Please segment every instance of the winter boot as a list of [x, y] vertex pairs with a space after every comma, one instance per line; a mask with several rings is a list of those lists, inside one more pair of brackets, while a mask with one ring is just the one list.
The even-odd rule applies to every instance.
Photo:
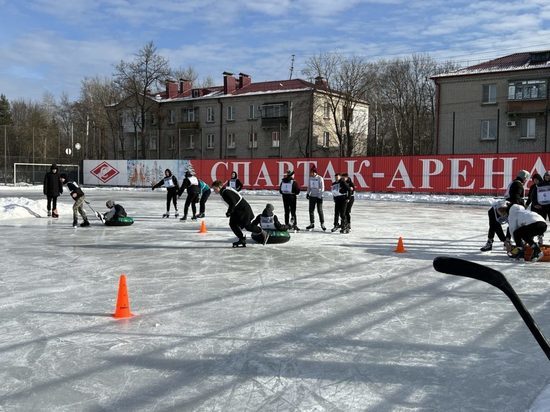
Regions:
[[321, 222], [321, 229], [324, 231], [326, 231], [326, 227], [323, 222], [322, 224]]
[[487, 251], [491, 251], [492, 249], [493, 240], [489, 238], [484, 246], [480, 248], [480, 251], [486, 252]]
[[78, 227], [78, 223], [77, 219], [73, 219], [73, 225], [72, 223], [73, 228], [74, 228]]
[[543, 256], [543, 254], [540, 248], [537, 244], [534, 244], [532, 247], [532, 252], [531, 261], [534, 262], [539, 261]]
[[88, 220], [86, 219], [83, 221], [84, 222], [79, 225], [82, 227], [86, 227], [90, 226], [90, 224]]
[[311, 225], [306, 226], [306, 230], [312, 230], [314, 227], [314, 223], [309, 224]]
[[163, 218], [169, 218], [169, 212], [167, 212], [163, 214], [162, 217]]
[[241, 238], [237, 241], [232, 243], [233, 247], [233, 248], [240, 247], [246, 247], [246, 238], [242, 237], [244, 238]]

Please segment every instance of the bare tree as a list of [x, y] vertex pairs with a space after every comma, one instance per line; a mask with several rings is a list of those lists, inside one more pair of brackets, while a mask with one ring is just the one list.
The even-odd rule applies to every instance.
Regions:
[[135, 54], [135, 58], [132, 62], [121, 61], [116, 67], [114, 78], [114, 82], [122, 91], [125, 96], [131, 98], [124, 101], [131, 107], [135, 107], [139, 115], [136, 133], [136, 139], [141, 136], [141, 151], [144, 158], [148, 157], [147, 156], [148, 139], [147, 134], [147, 114], [154, 105], [154, 101], [150, 95], [150, 90], [158, 89], [165, 80], [170, 77], [171, 71], [167, 59], [157, 53], [157, 50], [153, 42], [149, 42]]

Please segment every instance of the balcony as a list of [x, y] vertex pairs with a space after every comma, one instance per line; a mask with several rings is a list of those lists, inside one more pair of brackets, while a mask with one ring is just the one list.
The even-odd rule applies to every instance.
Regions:
[[523, 100], [507, 101], [507, 114], [510, 115], [533, 114], [540, 113], [545, 113], [548, 108], [548, 102], [545, 98], [544, 100]]
[[200, 122], [196, 121], [187, 121], [183, 122], [178, 122], [177, 124], [177, 128], [180, 129], [200, 129]]

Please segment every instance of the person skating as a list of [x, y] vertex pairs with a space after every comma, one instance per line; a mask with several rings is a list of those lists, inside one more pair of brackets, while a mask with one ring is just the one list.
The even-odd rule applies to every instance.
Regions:
[[220, 194], [225, 203], [229, 206], [225, 214], [229, 219], [229, 225], [235, 235], [237, 236], [238, 240], [233, 243], [233, 247], [246, 247], [246, 238], [241, 229], [245, 229], [253, 233], [261, 233], [261, 228], [252, 224], [252, 220], [254, 219], [254, 214], [249, 204], [238, 191], [230, 187], [224, 186], [221, 181], [217, 180], [212, 183], [211, 186], [215, 193]]
[[[336, 173], [334, 181], [331, 186], [331, 190], [333, 197], [335, 207], [334, 214], [334, 226], [331, 230], [333, 233], [339, 229], [346, 228], [346, 223], [347, 225], [345, 214], [347, 203], [348, 192], [349, 188], [347, 184], [343, 178], [342, 178], [340, 173]], [[342, 233], [350, 233], [345, 231]]]
[[60, 180], [60, 176], [58, 173], [58, 168], [55, 163], [50, 166], [50, 171], [45, 174], [43, 186], [43, 192], [47, 199], [47, 216], [50, 216], [54, 218], [58, 218], [59, 217], [57, 209], [57, 198], [62, 194], [63, 190], [63, 184]]
[[315, 166], [312, 166], [310, 170], [310, 176], [308, 182], [306, 197], [309, 201], [309, 211], [310, 225], [306, 227], [306, 230], [312, 230], [315, 225], [315, 217], [314, 212], [316, 207], [319, 218], [320, 225], [322, 230], [325, 231], [323, 205], [324, 179], [319, 175]]
[[347, 173], [343, 173], [342, 176], [348, 187], [347, 199], [345, 212], [346, 222], [346, 228], [341, 228], [341, 233], [348, 233], [351, 229], [351, 212], [354, 202], [355, 188], [354, 184], [351, 179]]
[[227, 186], [237, 191], [241, 191], [243, 187], [242, 183], [238, 178], [237, 172], [233, 171], [230, 178], [226, 183], [225, 186]]
[[76, 182], [68, 180], [68, 178], [66, 174], [63, 173], [59, 175], [62, 184], [66, 184], [71, 196], [74, 200], [73, 209], [73, 227], [78, 227], [78, 215], [79, 213], [84, 221], [79, 226], [84, 227], [90, 226], [87, 216], [83, 206], [86, 200], [85, 195], [81, 188]]
[[199, 179], [200, 196], [199, 201], [199, 213], [198, 217], [200, 218], [204, 218], [205, 216], [206, 207], [206, 203], [211, 194], [211, 190], [209, 186], [203, 181]]
[[508, 206], [511, 204], [505, 200], [499, 200], [494, 202], [488, 212], [489, 225], [488, 234], [488, 239], [486, 243], [480, 250], [484, 252], [491, 251], [492, 249], [495, 233], [501, 242], [502, 241], [506, 250], [510, 252], [511, 248], [510, 239], [506, 237], [502, 228], [502, 225], [507, 223], [508, 219]]
[[508, 211], [508, 220], [509, 228], [513, 236], [516, 246], [509, 255], [518, 259], [524, 257], [524, 249], [525, 245], [529, 245], [532, 249], [531, 261], [538, 261], [542, 256], [542, 252], [538, 244], [534, 242], [534, 237], [544, 234], [547, 229], [547, 225], [542, 216], [535, 212], [527, 210], [521, 205], [515, 204], [510, 204]]
[[187, 197], [184, 206], [184, 210], [183, 217], [179, 220], [183, 221], [187, 221], [188, 209], [191, 204], [192, 214], [191, 220], [197, 220], [197, 215], [196, 204], [198, 203], [200, 191], [199, 182], [198, 178], [191, 173], [190, 171], [186, 171], [185, 176], [178, 192], [178, 197], [182, 195], [187, 188]]
[[156, 189], [154, 188], [164, 187], [167, 189], [166, 208], [166, 213], [163, 214], [162, 218], [169, 218], [170, 210], [171, 203], [173, 203], [175, 211], [175, 215], [176, 219], [179, 215], [177, 205], [178, 185], [178, 181], [176, 177], [172, 175], [171, 169], [166, 169], [164, 173], [165, 173], [165, 177], [160, 181], [156, 184], [152, 186], [152, 190]]
[[301, 192], [297, 182], [293, 178], [295, 172], [289, 169], [280, 184], [279, 191], [282, 195], [284, 210], [285, 225], [296, 231], [300, 230], [297, 224], [296, 208], [297, 204], [297, 195]]

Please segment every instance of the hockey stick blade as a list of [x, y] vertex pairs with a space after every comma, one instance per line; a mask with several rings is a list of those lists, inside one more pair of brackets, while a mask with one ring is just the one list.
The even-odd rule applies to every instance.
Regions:
[[469, 261], [457, 258], [440, 256], [435, 258], [433, 262], [434, 269], [439, 272], [454, 275], [467, 277], [486, 282], [504, 292], [511, 301], [547, 357], [550, 361], [550, 344], [544, 336], [533, 318], [513, 288], [502, 273], [494, 269]]

